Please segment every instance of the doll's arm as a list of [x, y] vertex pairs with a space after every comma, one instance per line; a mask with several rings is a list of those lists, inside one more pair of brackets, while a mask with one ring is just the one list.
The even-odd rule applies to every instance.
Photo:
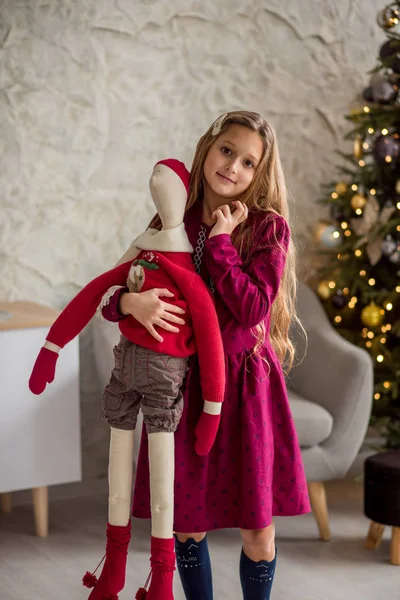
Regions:
[[112, 285], [125, 285], [128, 276], [131, 263], [127, 262], [98, 276], [83, 288], [68, 304], [56, 320], [50, 329], [46, 339], [62, 348], [70, 341], [76, 337], [88, 323], [93, 316], [105, 290]]
[[[210, 238], [206, 241], [207, 253], [207, 265], [212, 280], [224, 303], [238, 322], [245, 328], [250, 328], [254, 327], [264, 320], [277, 294], [285, 265], [287, 248], [289, 243], [290, 231], [286, 221], [283, 217], [276, 217], [261, 225], [263, 229], [256, 242], [256, 246], [249, 256], [246, 268], [241, 259], [228, 234], [221, 234]], [[276, 220], [276, 231], [274, 236], [274, 224]]]
[[201, 278], [196, 273], [177, 267], [171, 274], [174, 278], [187, 302], [192, 321], [200, 368], [200, 379], [204, 404], [202, 413], [195, 429], [196, 441], [195, 448], [197, 455], [204, 455], [208, 454], [215, 440], [219, 426], [221, 409], [225, 393], [225, 357], [218, 319], [212, 298], [207, 287]]
[[127, 262], [97, 277], [84, 287], [69, 303], [58, 317], [51, 327], [45, 341], [44, 346], [40, 351], [33, 368], [29, 383], [30, 390], [37, 395], [43, 392], [47, 383], [51, 383], [54, 379], [57, 358], [59, 350], [78, 335], [94, 315], [98, 304], [105, 290], [113, 283], [125, 284], [128, 276], [131, 262]]
[[225, 393], [225, 358], [219, 323], [214, 304], [206, 285], [199, 276], [193, 273], [193, 283], [182, 284], [180, 288], [187, 302], [192, 321], [200, 368], [200, 375], [203, 398], [210, 403], [222, 403]]
[[198, 276], [199, 288], [196, 292], [194, 301], [189, 303], [189, 309], [192, 320], [199, 360], [201, 385], [204, 401], [203, 411], [195, 428], [196, 443], [195, 450], [198, 455], [203, 456], [208, 454], [215, 440], [219, 426], [221, 410], [225, 392], [225, 358], [219, 324], [214, 305], [207, 288], [201, 278]]
[[192, 320], [201, 373], [201, 385], [204, 398], [212, 402], [223, 402], [225, 390], [225, 359], [219, 323], [212, 297], [206, 285], [200, 276], [196, 274], [190, 260], [189, 267], [177, 265], [166, 259], [160, 254], [158, 258], [160, 267], [164, 269], [176, 283], [187, 303]]

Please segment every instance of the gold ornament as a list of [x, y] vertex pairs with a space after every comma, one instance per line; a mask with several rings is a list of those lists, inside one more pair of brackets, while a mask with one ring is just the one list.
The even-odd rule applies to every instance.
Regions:
[[399, 20], [399, 11], [388, 6], [380, 11], [377, 17], [377, 21], [380, 27], [384, 29], [390, 29], [394, 27], [398, 24]]
[[396, 182], [395, 186], [395, 190], [397, 194], [400, 194], [400, 180], [399, 178]]
[[346, 193], [348, 188], [347, 182], [341, 181], [337, 183], [335, 187], [335, 191], [340, 195], [342, 195]]
[[355, 158], [360, 159], [362, 158], [363, 154], [363, 149], [362, 140], [361, 136], [356, 136], [355, 140], [354, 141], [354, 154]]
[[362, 310], [361, 315], [361, 319], [363, 323], [367, 326], [372, 328], [380, 326], [382, 323], [385, 315], [381, 314], [382, 309], [373, 302], [372, 302]]
[[352, 107], [349, 111], [349, 115], [352, 117], [357, 117], [361, 114], [363, 113], [363, 108], [357, 107]]
[[326, 300], [330, 297], [331, 291], [331, 290], [329, 286], [329, 282], [325, 281], [323, 281], [319, 283], [317, 290], [318, 294], [321, 298]]
[[351, 201], [351, 205], [353, 209], [353, 210], [362, 209], [363, 209], [367, 201], [367, 199], [364, 195], [360, 194], [356, 194], [352, 196]]
[[364, 109], [365, 101], [360, 97], [356, 99], [349, 105], [349, 115], [352, 117], [358, 117], [364, 113]]

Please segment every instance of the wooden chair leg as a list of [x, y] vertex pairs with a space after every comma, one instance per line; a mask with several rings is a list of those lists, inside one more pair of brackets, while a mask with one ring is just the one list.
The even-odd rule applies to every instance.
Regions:
[[4, 494], [0, 494], [1, 506], [1, 512], [6, 513], [10, 513], [12, 510], [12, 493], [2, 493]]
[[46, 487], [33, 488], [33, 505], [35, 524], [36, 535], [40, 537], [47, 537], [48, 533], [48, 488]]
[[371, 521], [371, 522], [367, 538], [365, 542], [365, 547], [369, 549], [375, 549], [379, 548], [384, 531], [385, 527], [384, 525]]
[[323, 482], [310, 482], [308, 485], [308, 489], [312, 510], [318, 526], [321, 540], [326, 541], [331, 541], [331, 534], [330, 530], [326, 494], [325, 487]]
[[391, 547], [390, 560], [391, 564], [398, 566], [400, 566], [400, 527], [392, 527]]

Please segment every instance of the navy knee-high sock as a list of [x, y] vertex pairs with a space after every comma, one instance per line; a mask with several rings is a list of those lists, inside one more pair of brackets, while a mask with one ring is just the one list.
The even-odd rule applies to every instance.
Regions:
[[269, 562], [264, 560], [257, 562], [252, 561], [245, 553], [242, 547], [240, 562], [240, 577], [244, 600], [270, 600], [270, 596], [275, 572], [277, 555], [277, 547], [275, 556], [273, 560]]
[[178, 569], [185, 595], [187, 600], [213, 600], [212, 581], [211, 563], [208, 549], [207, 536], [200, 542], [196, 542], [193, 538], [189, 538], [186, 542], [180, 542], [175, 535], [175, 544], [177, 564]]

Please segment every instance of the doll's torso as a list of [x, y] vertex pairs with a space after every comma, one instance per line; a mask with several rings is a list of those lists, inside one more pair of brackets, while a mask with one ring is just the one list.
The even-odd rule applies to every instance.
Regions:
[[189, 277], [194, 270], [190, 253], [179, 253], [152, 251], [145, 251], [141, 252], [131, 265], [127, 281], [127, 286], [131, 292], [142, 293], [155, 288], [162, 289], [167, 289], [174, 294], [174, 298], [160, 297], [163, 301], [182, 308], [185, 312], [185, 324], [179, 327], [179, 334], [158, 329], [164, 339], [162, 343], [156, 341], [151, 335], [131, 314], [119, 324], [121, 332], [127, 339], [153, 351], [176, 356], [190, 356], [196, 352], [196, 347], [192, 323], [188, 304], [177, 283], [164, 267], [166, 259], [173, 267], [187, 269]]

